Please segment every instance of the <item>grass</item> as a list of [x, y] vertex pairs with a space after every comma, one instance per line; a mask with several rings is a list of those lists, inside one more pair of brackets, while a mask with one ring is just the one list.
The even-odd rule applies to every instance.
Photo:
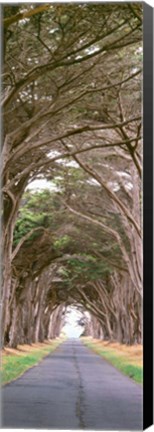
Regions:
[[10, 382], [14, 380], [23, 374], [27, 370], [33, 366], [37, 365], [42, 359], [50, 353], [54, 351], [63, 340], [62, 338], [42, 343], [37, 343], [30, 345], [18, 345], [17, 349], [6, 348], [2, 351], [1, 362], [1, 367], [2, 371], [1, 376], [1, 384], [3, 385]]
[[143, 383], [143, 365], [142, 350], [142, 346], [140, 345], [129, 346], [117, 343], [112, 343], [84, 337], [81, 339], [84, 344], [108, 361], [123, 373], [131, 378], [138, 383]]

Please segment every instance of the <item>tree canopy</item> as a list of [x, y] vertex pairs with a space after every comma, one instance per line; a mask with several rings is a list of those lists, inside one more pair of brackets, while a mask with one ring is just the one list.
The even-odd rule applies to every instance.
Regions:
[[[66, 305], [74, 303], [90, 311], [94, 326], [102, 336], [130, 343], [141, 340], [142, 268], [142, 235], [141, 226], [142, 198], [141, 187], [142, 165], [142, 122], [141, 103], [142, 81], [142, 3], [111, 3], [97, 4], [93, 3], [81, 4], [24, 4], [3, 6], [4, 41], [2, 108], [4, 117], [2, 159], [3, 197], [3, 287], [2, 295], [3, 309], [3, 340], [11, 345], [26, 341], [42, 339], [58, 333]], [[30, 192], [30, 184], [37, 179], [47, 179], [49, 188], [41, 191]], [[17, 326], [21, 326], [21, 333], [17, 331]]]

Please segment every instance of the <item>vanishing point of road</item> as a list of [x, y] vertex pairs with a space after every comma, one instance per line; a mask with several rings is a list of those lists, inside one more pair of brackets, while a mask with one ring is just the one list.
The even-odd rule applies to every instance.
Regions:
[[59, 345], [55, 352], [47, 356], [41, 363], [27, 371], [20, 378], [2, 388], [2, 428], [7, 428], [62, 429], [70, 430], [74, 429], [101, 430], [142, 430], [142, 388], [141, 386], [122, 374], [106, 361], [83, 345], [80, 340], [71, 339]]

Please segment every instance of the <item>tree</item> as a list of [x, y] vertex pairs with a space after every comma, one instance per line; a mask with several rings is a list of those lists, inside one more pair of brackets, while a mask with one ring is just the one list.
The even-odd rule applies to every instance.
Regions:
[[[68, 304], [80, 304], [94, 316], [100, 325], [100, 334], [108, 338], [113, 338], [127, 342], [133, 341], [140, 338], [140, 331], [133, 315], [132, 331], [128, 335], [128, 316], [130, 304], [127, 299], [124, 287], [125, 278], [129, 282], [127, 269], [119, 246], [105, 230], [101, 233], [100, 228], [102, 222], [92, 223], [79, 222], [68, 210], [64, 203], [69, 191], [69, 200], [74, 194], [81, 207], [85, 193], [87, 198], [87, 210], [92, 212], [98, 208], [100, 213], [99, 218], [103, 216], [103, 221], [109, 220], [104, 211], [107, 201], [101, 199], [100, 186], [88, 183], [79, 167], [75, 169], [81, 173], [74, 173], [74, 169], [68, 167], [69, 175], [69, 182], [58, 180], [58, 184], [62, 182], [62, 192], [59, 194], [47, 191], [32, 193], [26, 192], [23, 198], [23, 206], [20, 210], [15, 229], [14, 236], [13, 280], [10, 301], [11, 307], [9, 324], [6, 334], [6, 341], [15, 346], [20, 338], [24, 341], [37, 340], [45, 335], [53, 334], [50, 316], [58, 306]], [[131, 300], [132, 313], [135, 314], [138, 297]], [[119, 316], [123, 309], [127, 319], [120, 325]], [[31, 229], [28, 221], [40, 223], [40, 227]], [[77, 187], [74, 178], [82, 178], [81, 189]], [[44, 228], [41, 223], [48, 214], [48, 226]], [[26, 334], [23, 330], [23, 318], [26, 325]], [[134, 292], [130, 283], [130, 292], [133, 298]], [[95, 199], [90, 205], [90, 198], [95, 195]], [[120, 229], [115, 219], [115, 229]], [[113, 228], [113, 216], [110, 221]], [[22, 336], [18, 329], [18, 324], [22, 332]], [[117, 278], [120, 273], [120, 278], [117, 284]], [[134, 335], [134, 325], [137, 331]], [[21, 234], [26, 231], [24, 238]], [[95, 194], [91, 192], [95, 187]], [[34, 219], [37, 214], [37, 221]], [[119, 301], [119, 294], [122, 302]], [[43, 199], [46, 195], [48, 199]], [[12, 320], [15, 315], [16, 320]], [[95, 318], [92, 322], [96, 323]]]
[[[18, 239], [16, 222], [21, 201], [26, 187], [33, 179], [45, 177], [52, 180], [61, 171], [61, 161], [71, 157], [90, 176], [97, 180], [112, 203], [111, 207], [121, 214], [114, 230], [107, 224], [97, 219], [97, 226], [101, 226], [105, 233], [118, 243], [124, 259], [134, 291], [140, 293], [141, 285], [139, 278], [140, 266], [139, 219], [140, 188], [139, 177], [141, 173], [140, 146], [141, 117], [140, 98], [140, 71], [141, 61], [139, 49], [142, 43], [142, 6], [135, 4], [119, 6], [118, 4], [45, 5], [38, 6], [32, 5], [4, 6], [4, 30], [5, 54], [3, 70], [3, 89], [4, 141], [2, 158], [3, 162], [4, 221], [3, 236], [3, 282], [2, 301], [3, 305], [2, 320], [3, 324], [2, 337], [8, 333], [10, 309], [9, 302], [12, 290], [14, 261], [13, 237], [17, 244]], [[112, 176], [112, 185], [108, 186], [106, 182], [116, 166], [122, 168], [124, 161], [136, 191], [131, 197], [124, 181], [118, 179], [120, 186], [117, 194], [113, 189], [113, 185], [117, 179], [117, 171]], [[100, 155], [105, 163], [106, 173], [103, 179], [97, 165]], [[28, 221], [28, 214], [25, 219], [35, 231], [29, 235], [40, 235], [34, 220]], [[47, 231], [42, 219], [41, 224], [45, 229], [41, 231], [42, 242], [46, 244]], [[119, 231], [119, 221], [125, 231], [125, 243]], [[22, 221], [18, 221], [18, 229], [22, 232]], [[27, 244], [28, 237], [25, 243], [20, 242], [21, 248]], [[129, 253], [125, 246], [129, 242]], [[84, 160], [88, 158], [88, 167]], [[104, 156], [107, 150], [108, 156]]]

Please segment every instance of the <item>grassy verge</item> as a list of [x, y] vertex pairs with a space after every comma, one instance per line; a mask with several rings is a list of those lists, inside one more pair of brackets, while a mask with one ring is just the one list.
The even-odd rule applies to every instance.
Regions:
[[1, 362], [1, 370], [2, 368], [1, 377], [1, 384], [6, 384], [22, 375], [28, 369], [37, 364], [46, 356], [50, 353], [54, 351], [63, 340], [62, 338], [50, 341], [46, 341], [43, 343], [37, 343], [30, 345], [18, 345], [17, 349], [6, 348], [2, 351]]
[[130, 346], [124, 345], [117, 343], [112, 343], [84, 337], [85, 338], [81, 338], [81, 339], [85, 345], [94, 351], [108, 361], [123, 373], [131, 378], [135, 381], [139, 383], [143, 383], [143, 373], [142, 350], [142, 346], [140, 345]]

